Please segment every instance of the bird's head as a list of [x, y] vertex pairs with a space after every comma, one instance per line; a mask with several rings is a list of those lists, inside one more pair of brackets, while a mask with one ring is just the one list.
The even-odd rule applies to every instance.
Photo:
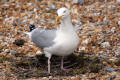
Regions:
[[68, 14], [70, 14], [68, 9], [64, 7], [57, 10], [58, 17], [56, 19], [57, 22], [66, 18], [68, 18], [66, 17], [70, 15]]

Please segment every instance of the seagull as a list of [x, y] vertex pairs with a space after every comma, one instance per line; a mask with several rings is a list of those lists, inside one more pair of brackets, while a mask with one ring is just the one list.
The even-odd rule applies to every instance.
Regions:
[[42, 48], [45, 54], [45, 55], [48, 59], [48, 73], [50, 73], [50, 64], [51, 64], [50, 60], [53, 54], [54, 55], [61, 56], [61, 70], [66, 71], [64, 72], [68, 72], [69, 70], [64, 68], [63, 66], [64, 62], [63, 64], [64, 60], [64, 57], [69, 55], [73, 53], [76, 48], [78, 47], [79, 43], [79, 38], [71, 22], [70, 13], [68, 9], [64, 7], [63, 7], [59, 9], [58, 8], [57, 13], [58, 15], [56, 19], [57, 22], [60, 22], [59, 28], [58, 26], [57, 29], [48, 30], [37, 28], [33, 29], [30, 34], [30, 38], [34, 44], [35, 43], [39, 48]]

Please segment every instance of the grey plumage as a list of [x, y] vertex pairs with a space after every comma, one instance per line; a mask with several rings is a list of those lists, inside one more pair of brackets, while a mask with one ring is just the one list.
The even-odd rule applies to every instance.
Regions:
[[54, 43], [54, 41], [53, 41], [56, 36], [56, 29], [52, 30], [43, 30], [39, 28], [36, 28], [36, 29], [32, 31], [31, 38], [31, 39], [38, 47], [43, 48], [52, 46]]

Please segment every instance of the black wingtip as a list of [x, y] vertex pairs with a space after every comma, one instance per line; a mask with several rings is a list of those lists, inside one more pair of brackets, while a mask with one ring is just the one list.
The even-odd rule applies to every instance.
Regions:
[[30, 24], [29, 26], [30, 32], [35, 29], [35, 25], [34, 24]]

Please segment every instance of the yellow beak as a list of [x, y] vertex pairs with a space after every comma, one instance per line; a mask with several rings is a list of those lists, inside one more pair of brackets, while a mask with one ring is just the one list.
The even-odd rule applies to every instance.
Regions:
[[59, 16], [56, 18], [56, 22], [60, 21], [60, 20], [62, 17], [63, 16]]

